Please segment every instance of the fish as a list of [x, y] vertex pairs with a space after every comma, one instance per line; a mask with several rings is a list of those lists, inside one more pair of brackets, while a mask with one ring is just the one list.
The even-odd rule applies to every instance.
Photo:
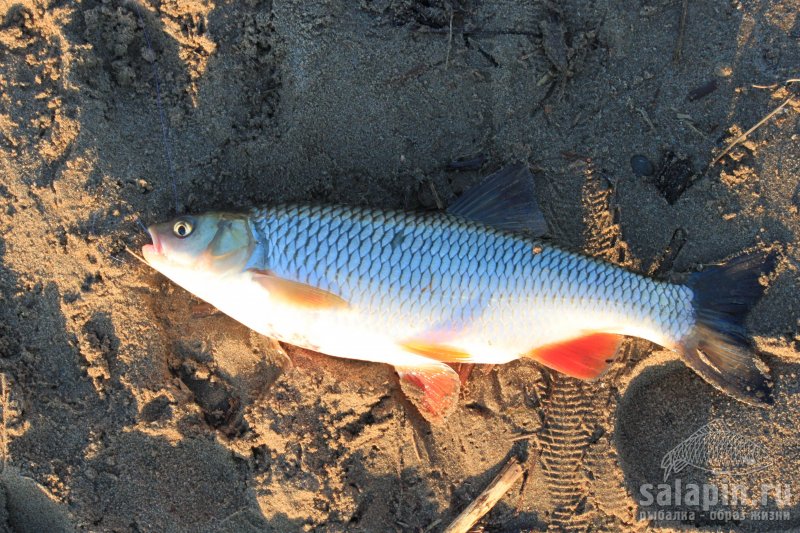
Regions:
[[771, 384], [745, 330], [745, 317], [766, 290], [759, 280], [776, 266], [776, 253], [752, 253], [690, 275], [684, 284], [653, 279], [545, 241], [548, 225], [537, 201], [533, 177], [525, 163], [514, 163], [497, 171], [466, 192], [444, 212], [412, 212], [330, 204], [279, 204], [242, 211], [185, 215], [147, 228], [152, 242], [141, 249], [147, 263], [170, 280], [253, 330], [273, 339], [332, 356], [390, 364], [396, 369], [402, 390], [427, 421], [441, 423], [456, 409], [461, 384], [453, 363], [501, 364], [525, 357], [566, 375], [587, 380], [600, 379], [614, 359], [624, 336], [640, 337], [680, 353], [685, 363], [712, 385], [744, 403], [759, 405], [772, 403]]
[[678, 473], [688, 466], [718, 474], [744, 474], [766, 469], [772, 462], [769, 450], [760, 442], [729, 430], [719, 422], [714, 421], [703, 426], [672, 449], [662, 458], [661, 467], [664, 471], [664, 483], [672, 473]]

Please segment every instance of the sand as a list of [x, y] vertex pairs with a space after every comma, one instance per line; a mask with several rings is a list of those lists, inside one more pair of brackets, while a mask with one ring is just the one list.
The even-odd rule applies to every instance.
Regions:
[[[4, 376], [0, 528], [35, 531], [46, 518], [54, 530], [128, 531], [440, 531], [484, 488], [512, 455], [520, 458], [527, 472], [480, 524], [484, 531], [691, 528], [756, 531], [800, 528], [799, 349], [800, 171], [798, 105], [794, 100], [712, 167], [708, 164], [723, 147], [788, 98], [800, 63], [798, 2], [790, 0], [689, 3], [681, 31], [682, 1], [588, 2], [390, 0], [281, 2], [275, 1], [64, 2], [3, 1], [0, 10], [0, 369]], [[170, 219], [176, 212], [233, 209], [288, 200], [342, 202], [379, 207], [431, 209], [451, 201], [482, 176], [519, 159], [530, 164], [555, 241], [646, 272], [680, 228], [686, 240], [660, 274], [689, 271], [746, 250], [777, 248], [783, 257], [748, 324], [775, 379], [775, 404], [770, 410], [743, 405], [709, 387], [672, 354], [644, 342], [629, 342], [607, 376], [597, 383], [580, 383], [527, 362], [473, 369], [455, 414], [443, 426], [428, 426], [402, 396], [390, 367], [325, 357], [286, 346], [290, 365], [280, 349], [177, 288], [124, 251], [147, 242], [140, 225]], [[643, 503], [642, 486], [663, 483], [662, 456], [710, 422], [741, 438], [734, 459], [762, 446], [761, 470], [724, 474], [688, 465], [667, 483], [789, 487], [790, 493], [729, 505]], [[638, 153], [650, 159], [659, 178], [634, 175], [629, 160]], [[772, 511], [771, 520], [715, 516], [710, 511]], [[656, 185], [678, 180], [688, 187], [670, 204]], [[690, 516], [642, 518], [642, 511], [695, 511]]]

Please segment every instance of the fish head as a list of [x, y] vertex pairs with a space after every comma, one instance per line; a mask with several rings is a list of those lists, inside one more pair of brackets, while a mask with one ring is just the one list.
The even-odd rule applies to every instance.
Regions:
[[219, 212], [213, 212], [200, 215], [187, 215], [178, 217], [168, 222], [153, 225], [148, 228], [152, 243], [142, 247], [142, 253], [146, 261], [154, 268], [172, 278], [182, 272], [201, 272], [216, 275], [242, 270], [252, 254], [255, 244], [247, 215]]

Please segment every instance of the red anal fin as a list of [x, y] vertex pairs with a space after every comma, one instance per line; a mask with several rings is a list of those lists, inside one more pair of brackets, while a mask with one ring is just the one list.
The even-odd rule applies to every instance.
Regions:
[[557, 371], [573, 377], [588, 380], [592, 380], [601, 377], [612, 361], [624, 336], [604, 333], [594, 333], [565, 341], [542, 346], [534, 349], [528, 355], [542, 364]]
[[458, 402], [460, 386], [460, 380], [458, 374], [450, 367], [441, 363], [431, 363], [424, 366], [416, 366], [412, 367], [400, 366], [396, 367], [400, 380], [401, 388], [406, 396], [428, 422], [433, 423], [442, 423], [455, 409]]

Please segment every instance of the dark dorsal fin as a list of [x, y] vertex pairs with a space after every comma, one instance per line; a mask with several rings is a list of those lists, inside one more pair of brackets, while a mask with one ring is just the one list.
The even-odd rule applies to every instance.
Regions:
[[466, 191], [461, 197], [448, 208], [449, 213], [503, 230], [524, 233], [536, 237], [544, 235], [548, 230], [547, 223], [537, 202], [533, 177], [525, 163], [514, 163], [487, 177], [479, 184]]

